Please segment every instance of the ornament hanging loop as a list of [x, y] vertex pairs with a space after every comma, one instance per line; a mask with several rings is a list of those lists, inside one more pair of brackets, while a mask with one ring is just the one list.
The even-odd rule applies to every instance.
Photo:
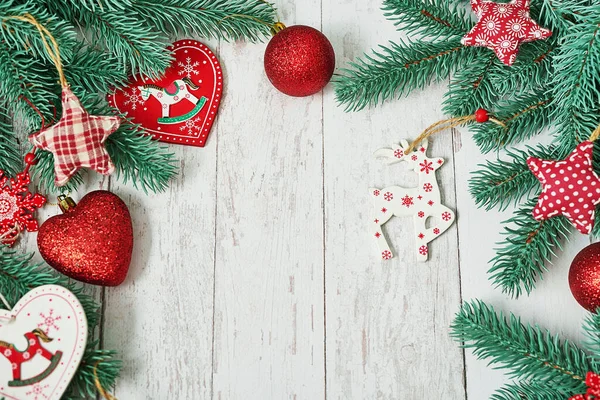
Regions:
[[96, 388], [102, 397], [107, 400], [117, 400], [116, 398], [106, 391], [106, 389], [101, 385], [100, 380], [98, 376], [97, 371], [98, 366], [101, 362], [102, 361], [98, 361], [94, 366], [93, 375], [94, 373], [94, 383], [96, 387]]
[[72, 198], [67, 195], [59, 195], [58, 198], [58, 205], [62, 212], [66, 213], [70, 211], [76, 207], [76, 203], [75, 202]]
[[591, 142], [593, 142], [597, 140], [600, 136], [600, 125], [598, 125], [592, 133], [589, 139], [587, 139]]
[[50, 59], [54, 64], [58, 72], [60, 84], [62, 88], [68, 87], [68, 84], [64, 74], [58, 43], [51, 33], [30, 14], [25, 12], [23, 15], [11, 16], [6, 17], [4, 20], [13, 19], [29, 23], [36, 27], [40, 34], [42, 41]]
[[506, 129], [506, 125], [501, 121], [488, 115], [490, 114], [485, 109], [478, 109], [475, 113], [471, 115], [452, 118], [434, 123], [423, 131], [409, 146], [405, 152], [405, 154], [409, 154], [424, 140], [436, 133], [446, 130], [451, 129], [472, 121], [476, 121], [482, 123], [490, 121]]

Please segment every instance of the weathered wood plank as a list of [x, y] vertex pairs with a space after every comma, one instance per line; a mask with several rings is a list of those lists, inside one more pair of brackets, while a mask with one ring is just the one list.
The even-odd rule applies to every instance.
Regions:
[[[124, 361], [124, 368], [116, 390], [117, 399], [199, 399], [210, 398], [212, 381], [212, 359], [215, 207], [217, 131], [222, 122], [218, 119], [205, 148], [170, 146], [180, 161], [180, 172], [165, 194], [147, 194], [114, 181], [111, 189], [128, 204], [134, 222], [134, 255], [127, 280], [119, 287], [106, 289], [104, 336], [105, 347], [119, 350]], [[218, 54], [216, 41], [208, 44]]]
[[[394, 218], [384, 226], [396, 255], [391, 261], [383, 262], [368, 228], [373, 214], [368, 188], [395, 185], [410, 187], [416, 185], [416, 175], [405, 171], [402, 163], [388, 168], [372, 158], [373, 151], [404, 139], [413, 139], [428, 125], [442, 118], [441, 105], [443, 87], [434, 87], [428, 90], [374, 109], [347, 114], [335, 106], [332, 91], [327, 91], [324, 110], [325, 148], [326, 279], [327, 307], [327, 386], [329, 399], [369, 399], [464, 398], [462, 353], [448, 336], [448, 327], [460, 301], [456, 224], [430, 244], [430, 260], [426, 263], [416, 263], [415, 245], [416, 235], [410, 218]], [[383, 18], [379, 2], [355, 3], [324, 0], [323, 17], [325, 32], [332, 40], [337, 51], [338, 65], [343, 65], [361, 55], [364, 50], [399, 37], [392, 24]], [[455, 210], [453, 166], [453, 140], [450, 132], [443, 132], [431, 140], [429, 155], [443, 157], [447, 161], [437, 174], [444, 204]]]
[[[276, 91], [266, 79], [263, 69], [264, 45], [234, 44], [223, 46], [222, 59], [229, 80], [219, 131], [215, 322], [214, 399], [318, 399], [324, 397], [323, 288], [322, 134], [322, 95], [305, 98], [290, 98]], [[288, 0], [277, 4], [283, 21], [288, 25], [303, 24], [320, 27], [320, 1], [314, 0], [299, 3]]]

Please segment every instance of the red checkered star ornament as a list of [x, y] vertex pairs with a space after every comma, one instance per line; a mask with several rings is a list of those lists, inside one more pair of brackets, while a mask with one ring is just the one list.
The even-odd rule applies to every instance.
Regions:
[[541, 27], [531, 19], [529, 12], [530, 6], [530, 0], [513, 0], [508, 3], [498, 3], [490, 1], [471, 0], [471, 6], [478, 18], [478, 22], [466, 36], [461, 41], [462, 45], [486, 47], [494, 51], [499, 59], [506, 65], [513, 65], [517, 55], [519, 44], [523, 42], [529, 42], [550, 37], [553, 33], [549, 30]]
[[54, 162], [56, 178], [55, 183], [58, 187], [66, 184], [72, 175], [76, 173], [80, 168], [90, 168], [104, 175], [108, 175], [114, 172], [114, 166], [105, 148], [105, 142], [109, 135], [116, 131], [120, 125], [120, 118], [116, 116], [94, 116], [87, 113], [82, 106], [79, 100], [68, 87], [63, 87], [62, 94], [62, 116], [58, 123], [28, 138], [34, 147], [52, 152], [54, 156]]
[[593, 142], [585, 141], [578, 145], [572, 153], [563, 161], [543, 160], [533, 157], [528, 158], [527, 163], [530, 169], [542, 184], [542, 190], [533, 213], [534, 219], [541, 221], [557, 215], [564, 215], [582, 234], [589, 234], [593, 228], [595, 215], [595, 206], [600, 203], [600, 179], [593, 170], [592, 162]]

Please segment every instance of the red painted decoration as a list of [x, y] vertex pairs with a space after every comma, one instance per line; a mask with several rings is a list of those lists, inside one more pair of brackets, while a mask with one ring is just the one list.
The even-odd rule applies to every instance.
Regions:
[[181, 40], [174, 43], [170, 48], [173, 52], [174, 59], [161, 78], [153, 80], [141, 77], [130, 82], [128, 86], [117, 90], [108, 97], [109, 103], [120, 112], [125, 113], [156, 139], [165, 142], [204, 147], [217, 114], [223, 91], [223, 77], [221, 67], [217, 58], [207, 46], [195, 40]]
[[594, 400], [600, 398], [600, 375], [590, 371], [587, 372], [586, 379], [586, 384], [588, 388], [585, 394], [580, 394], [570, 397], [569, 400]]
[[16, 175], [16, 178], [8, 178], [3, 171], [0, 170], [0, 243], [5, 244], [10, 246], [14, 244], [20, 232], [24, 230], [31, 231], [38, 231], [38, 223], [34, 217], [35, 210], [42, 207], [46, 201], [45, 197], [37, 193], [34, 194], [29, 191], [28, 187], [31, 181], [29, 173], [29, 166], [35, 163], [35, 158], [25, 156], [25, 159], [27, 165], [24, 171]]
[[131, 217], [126, 205], [118, 196], [107, 191], [95, 191], [88, 194], [76, 205], [69, 199], [61, 201], [61, 208], [66, 207], [65, 214], [52, 217], [40, 227], [38, 237], [38, 246], [41, 254], [45, 261], [60, 272], [74, 279], [91, 284], [107, 286], [117, 286], [125, 280], [130, 264], [133, 246], [133, 233]]
[[590, 311], [595, 312], [600, 305], [600, 243], [595, 243], [586, 247], [577, 254], [573, 260], [569, 272], [569, 283], [570, 289], [574, 297], [580, 305]]
[[300, 97], [309, 96], [318, 92], [324, 88], [332, 77], [335, 67], [335, 54], [332, 46], [327, 37], [317, 30], [311, 27], [300, 25], [296, 25], [282, 30], [273, 37], [267, 46], [264, 57], [264, 64], [266, 75], [274, 86], [280, 91], [290, 96]]
[[489, 119], [489, 114], [487, 110], [480, 108], [475, 112], [475, 118], [477, 122], [482, 123], [487, 122]]
[[539, 196], [538, 202], [534, 210], [533, 215], [536, 220], [541, 221], [557, 215], [564, 215], [582, 234], [589, 234], [594, 226], [595, 214], [595, 207], [600, 201], [600, 180], [594, 171], [592, 165], [593, 143], [589, 141], [584, 141], [578, 145], [566, 159], [558, 161], [550, 160], [544, 160], [533, 157], [528, 158], [527, 163], [530, 169], [535, 175], [542, 185], [542, 191]]
[[506, 65], [512, 65], [516, 59], [520, 43], [549, 38], [553, 32], [539, 26], [536, 22], [532, 20], [529, 13], [530, 5], [530, 0], [513, 0], [508, 3], [499, 3], [483, 0], [471, 0], [471, 6], [479, 21], [461, 41], [463, 45], [470, 46], [486, 47], [494, 51], [497, 57]]

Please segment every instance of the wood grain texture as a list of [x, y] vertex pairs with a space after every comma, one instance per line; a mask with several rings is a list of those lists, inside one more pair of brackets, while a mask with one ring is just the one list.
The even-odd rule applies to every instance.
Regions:
[[[443, 87], [435, 87], [430, 90], [369, 110], [347, 114], [335, 104], [332, 91], [327, 89], [324, 111], [325, 149], [326, 276], [327, 342], [327, 386], [329, 399], [375, 399], [464, 398], [462, 353], [448, 336], [448, 327], [460, 301], [456, 224], [430, 244], [430, 262], [416, 263], [415, 244], [417, 237], [411, 218], [393, 218], [384, 227], [397, 258], [382, 262], [373, 237], [367, 229], [373, 215], [371, 201], [367, 188], [394, 185], [409, 187], [416, 185], [416, 174], [406, 171], [402, 163], [387, 167], [372, 158], [373, 151], [404, 139], [412, 140], [429, 124], [441, 118], [440, 104]], [[397, 36], [391, 24], [385, 23], [376, 3], [339, 2], [331, 0], [324, 2], [323, 14], [325, 35], [333, 39], [340, 66], [360, 55], [357, 49], [369, 49], [382, 42], [382, 37], [393, 38]], [[441, 156], [447, 161], [437, 173], [444, 204], [455, 210], [452, 134], [447, 132], [435, 137], [430, 145], [429, 156]]]
[[[273, 89], [263, 72], [263, 56], [265, 45], [234, 44], [223, 47], [221, 54], [228, 82], [218, 134], [217, 228], [216, 233], [214, 399], [318, 399], [324, 397], [324, 367], [322, 157], [322, 95], [298, 99], [285, 96]], [[311, 0], [300, 3], [290, 1], [277, 3], [282, 9], [282, 16], [288, 25], [300, 23], [318, 27], [320, 23], [320, 1]]]
[[[387, 167], [372, 158], [373, 151], [404, 139], [414, 139], [425, 127], [443, 118], [440, 104], [446, 85], [434, 86], [376, 108], [348, 114], [336, 105], [331, 85], [321, 94], [306, 98], [289, 98], [274, 90], [263, 73], [263, 54], [266, 44], [208, 43], [221, 60], [225, 75], [225, 95], [218, 118], [206, 148], [170, 146], [180, 160], [181, 172], [165, 194], [147, 195], [117, 181], [91, 174], [75, 198], [100, 187], [114, 191], [128, 204], [134, 220], [135, 246], [130, 275], [120, 288], [88, 288], [103, 303], [104, 322], [99, 336], [104, 347], [119, 350], [125, 366], [115, 394], [120, 399], [310, 400], [321, 399], [486, 399], [505, 381], [504, 375], [464, 352], [449, 338], [449, 326], [463, 299], [480, 298], [579, 342], [584, 312], [569, 294], [567, 275], [570, 260], [590, 239], [576, 234], [531, 296], [512, 301], [490, 285], [486, 272], [504, 221], [511, 213], [486, 212], [476, 208], [468, 193], [468, 175], [483, 159], [466, 129], [434, 135], [428, 154], [447, 160], [437, 175], [445, 204], [457, 212], [457, 222], [431, 245], [428, 263], [415, 263], [413, 223], [409, 218], [394, 218], [384, 227], [397, 258], [382, 263], [368, 228], [372, 210], [368, 187], [416, 185], [416, 175], [405, 170], [401, 164]], [[402, 36], [380, 11], [381, 2], [359, 2], [348, 0], [278, 1], [280, 18], [288, 25], [303, 24], [319, 28], [331, 39], [340, 68], [370, 49]], [[20, 248], [35, 251], [35, 235], [25, 235]], [[40, 215], [40, 221], [59, 210], [49, 206]]]

